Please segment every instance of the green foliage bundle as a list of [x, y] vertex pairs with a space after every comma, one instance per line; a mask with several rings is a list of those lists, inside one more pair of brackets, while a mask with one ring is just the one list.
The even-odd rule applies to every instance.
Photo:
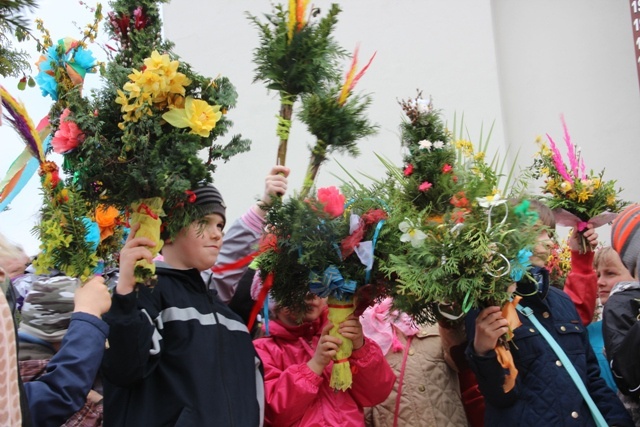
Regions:
[[[66, 154], [66, 166], [88, 199], [94, 203], [108, 203], [122, 210], [128, 209], [137, 201], [157, 197], [163, 199], [163, 229], [173, 235], [196, 219], [197, 212], [189, 202], [192, 198], [188, 191], [205, 182], [211, 182], [218, 161], [228, 161], [233, 155], [249, 150], [250, 142], [237, 134], [224, 145], [217, 141], [229, 132], [233, 124], [226, 115], [237, 103], [237, 92], [227, 77], [210, 78], [200, 75], [171, 51], [172, 43], [161, 40], [160, 2], [119, 0], [111, 3], [113, 11], [108, 17], [107, 29], [120, 47], [105, 69], [105, 86], [87, 99], [79, 96], [68, 107], [71, 112], [69, 117], [82, 131], [84, 139], [76, 149]], [[209, 155], [204, 162], [199, 155], [203, 150]]]
[[25, 51], [16, 49], [13, 44], [14, 35], [19, 42], [23, 37], [20, 36], [29, 30], [29, 25], [23, 13], [38, 6], [35, 0], [12, 0], [10, 1], [0, 1], [0, 76], [5, 77], [11, 76], [18, 77], [27, 73], [30, 68], [29, 61], [29, 54]]
[[470, 308], [491, 305], [501, 305], [510, 298], [509, 286], [526, 274], [531, 253], [540, 230], [537, 225], [537, 213], [530, 211], [526, 200], [515, 202], [506, 200], [498, 189], [500, 173], [484, 160], [485, 152], [474, 152], [472, 143], [462, 139], [452, 141], [430, 102], [423, 100], [419, 94], [414, 100], [400, 102], [409, 119], [401, 125], [403, 143], [409, 150], [404, 159], [406, 165], [402, 172], [388, 162], [389, 177], [397, 188], [391, 195], [390, 203], [393, 207], [388, 222], [389, 229], [395, 231], [383, 247], [386, 254], [381, 260], [381, 269], [394, 284], [391, 291], [396, 307], [414, 317], [417, 322], [433, 322], [444, 318], [454, 321], [462, 317]]
[[[376, 279], [381, 277], [373, 248], [382, 235], [383, 226], [387, 216], [385, 202], [373, 197], [364, 197], [347, 201], [334, 186], [318, 190], [318, 195], [307, 199], [291, 198], [285, 202], [276, 201], [267, 214], [268, 233], [263, 243], [264, 252], [260, 256], [258, 261], [262, 279], [266, 280], [269, 275], [274, 275], [270, 294], [280, 306], [286, 307], [297, 313], [305, 313], [305, 299], [310, 292], [324, 296], [345, 294], [344, 298], [351, 299], [357, 291], [367, 285], [371, 288], [384, 288], [384, 284]], [[333, 280], [332, 284], [350, 284], [350, 289], [334, 287], [320, 288], [312, 283], [325, 281], [328, 285], [327, 274], [340, 274], [339, 280]], [[384, 292], [377, 289], [368, 289], [368, 295]], [[363, 262], [369, 255], [371, 263], [367, 266]]]

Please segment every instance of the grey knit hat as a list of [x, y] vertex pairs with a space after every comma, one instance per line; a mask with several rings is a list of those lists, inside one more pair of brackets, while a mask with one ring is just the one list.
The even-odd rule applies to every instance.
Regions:
[[196, 188], [193, 192], [196, 198], [193, 204], [198, 207], [203, 216], [215, 213], [221, 215], [224, 221], [226, 222], [226, 206], [219, 191], [212, 185], [209, 184]]
[[618, 253], [624, 265], [634, 277], [638, 278], [638, 260], [640, 256], [640, 204], [634, 204], [629, 206], [619, 214], [613, 222], [611, 229], [611, 236], [612, 246]]

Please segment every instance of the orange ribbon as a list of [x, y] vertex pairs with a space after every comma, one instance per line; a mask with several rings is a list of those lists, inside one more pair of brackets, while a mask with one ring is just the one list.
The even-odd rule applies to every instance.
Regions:
[[[497, 359], [500, 364], [507, 372], [505, 375], [505, 381], [503, 387], [506, 394], [514, 388], [518, 372], [515, 366], [512, 355], [508, 347], [499, 342], [495, 349], [497, 355]], [[522, 297], [518, 296], [515, 296], [512, 301], [505, 303], [502, 309], [502, 315], [508, 322], [509, 329], [507, 333], [506, 342], [510, 341], [513, 337], [513, 330], [522, 325], [518, 316], [516, 308]]]

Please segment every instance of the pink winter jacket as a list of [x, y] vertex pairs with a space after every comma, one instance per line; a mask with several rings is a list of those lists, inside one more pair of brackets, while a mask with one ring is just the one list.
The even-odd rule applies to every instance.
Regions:
[[330, 427], [347, 426], [351, 427], [364, 426], [363, 406], [374, 406], [384, 401], [390, 393], [396, 378], [376, 343], [365, 338], [364, 346], [354, 351], [349, 359], [353, 374], [353, 383], [351, 388], [345, 392], [335, 392], [329, 385], [332, 362], [325, 369], [322, 376], [318, 376], [307, 366], [307, 362], [313, 357], [322, 327], [327, 320], [326, 311], [322, 317], [311, 323], [306, 323], [294, 328], [286, 327], [277, 320], [270, 322], [270, 336], [255, 340], [254, 345], [263, 363], [266, 401], [265, 416], [265, 425], [282, 427], [293, 426], [325, 426]]

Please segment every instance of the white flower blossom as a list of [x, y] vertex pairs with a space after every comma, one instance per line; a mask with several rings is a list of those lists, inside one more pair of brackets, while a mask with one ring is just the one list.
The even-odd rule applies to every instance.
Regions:
[[425, 233], [415, 227], [415, 225], [408, 219], [400, 223], [399, 226], [400, 231], [404, 233], [400, 238], [401, 242], [410, 242], [412, 246], [417, 248], [422, 245], [427, 236]]
[[431, 101], [430, 99], [424, 100], [426, 99], [418, 98], [416, 101], [416, 106], [418, 111], [422, 114], [426, 114], [430, 113], [432, 108]]
[[442, 149], [445, 145], [446, 144], [442, 141], [438, 140], [439, 141], [435, 141], [432, 146], [433, 146], [433, 149]]
[[428, 140], [422, 140], [418, 142], [420, 150], [421, 149], [425, 149], [427, 150], [431, 149], [431, 148], [433, 144]]
[[502, 199], [500, 192], [496, 192], [495, 194], [485, 197], [480, 197], [476, 198], [476, 199], [481, 207], [488, 208], [494, 206], [496, 206], [507, 203], [507, 199]]

